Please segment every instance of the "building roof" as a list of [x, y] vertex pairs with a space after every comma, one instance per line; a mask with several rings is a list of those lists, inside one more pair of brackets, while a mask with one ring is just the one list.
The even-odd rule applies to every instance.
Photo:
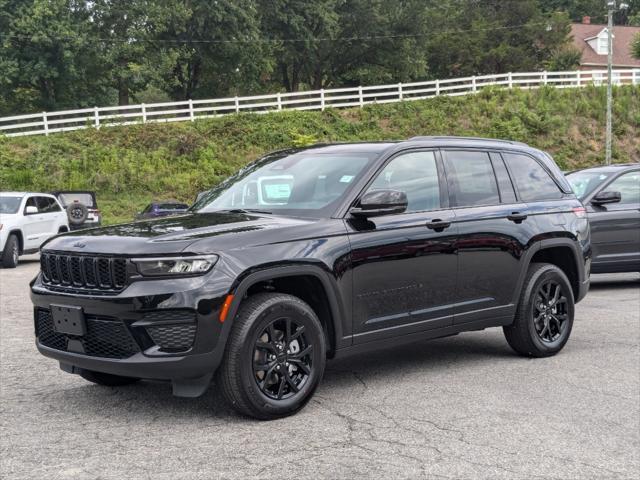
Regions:
[[[574, 45], [582, 52], [581, 65], [607, 66], [607, 55], [599, 55], [590, 46], [586, 40], [597, 36], [602, 30], [607, 28], [607, 25], [573, 23], [571, 31]], [[632, 44], [636, 35], [640, 33], [640, 27], [624, 26], [614, 26], [613, 31], [613, 63], [614, 67], [640, 67], [640, 60], [633, 57], [632, 52]]]

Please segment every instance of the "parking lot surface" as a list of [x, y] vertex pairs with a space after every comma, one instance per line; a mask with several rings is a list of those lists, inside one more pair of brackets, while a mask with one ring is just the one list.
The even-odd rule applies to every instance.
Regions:
[[559, 355], [546, 359], [524, 359], [512, 353], [498, 328], [330, 362], [322, 384], [308, 406], [296, 416], [265, 423], [237, 416], [221, 402], [214, 384], [201, 399], [172, 398], [170, 384], [147, 382], [116, 388], [101, 387], [60, 371], [56, 362], [39, 355], [34, 344], [32, 313], [27, 286], [38, 270], [37, 256], [30, 256], [16, 270], [0, 270], [0, 463], [0, 478], [105, 478], [197, 479], [202, 478], [510, 478], [637, 478], [640, 467], [640, 276], [636, 274], [593, 276], [591, 293], [579, 304], [571, 340]]

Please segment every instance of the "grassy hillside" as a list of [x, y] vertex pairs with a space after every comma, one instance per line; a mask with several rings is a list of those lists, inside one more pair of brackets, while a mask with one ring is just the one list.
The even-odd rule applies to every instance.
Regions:
[[[321, 112], [278, 112], [264, 115], [243, 114], [193, 122], [117, 127], [56, 134], [46, 137], [0, 138], [0, 190], [94, 189], [98, 191], [99, 201], [108, 222], [127, 220], [149, 200], [168, 198], [192, 200], [198, 191], [209, 188], [249, 161], [270, 150], [316, 142], [401, 139], [416, 135], [473, 135], [519, 140], [551, 152], [560, 166], [566, 169], [598, 164], [604, 157], [605, 89], [592, 87], [583, 89], [544, 89], [532, 91], [486, 89], [475, 96], [441, 97], [430, 100], [368, 106], [364, 109], [332, 110]], [[640, 86], [615, 88], [614, 161], [640, 161]]]

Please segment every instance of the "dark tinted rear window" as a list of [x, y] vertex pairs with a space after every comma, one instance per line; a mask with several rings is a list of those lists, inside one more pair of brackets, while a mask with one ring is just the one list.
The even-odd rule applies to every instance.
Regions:
[[476, 206], [500, 204], [500, 199], [496, 179], [488, 152], [474, 151], [444, 151], [444, 161], [451, 202], [451, 206]]
[[503, 156], [508, 166], [521, 200], [525, 202], [549, 200], [562, 198], [563, 193], [545, 169], [533, 158], [527, 155], [503, 152]]

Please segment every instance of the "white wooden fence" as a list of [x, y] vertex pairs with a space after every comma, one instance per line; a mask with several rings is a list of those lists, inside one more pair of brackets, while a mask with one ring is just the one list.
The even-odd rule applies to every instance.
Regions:
[[[468, 95], [488, 86], [532, 89], [548, 84], [559, 88], [583, 87], [591, 84], [601, 85], [607, 81], [607, 70], [583, 71], [510, 73], [418, 82], [372, 86], [343, 88], [216, 99], [106, 107], [98, 107], [4, 117], [0, 117], [0, 135], [13, 136], [35, 135], [107, 126], [162, 122], [191, 121], [234, 113], [247, 112], [261, 113], [284, 110], [323, 110], [327, 108], [361, 107], [367, 104], [384, 103], [423, 99], [443, 95], [447, 96]], [[612, 83], [640, 85], [640, 69], [613, 71]]]

